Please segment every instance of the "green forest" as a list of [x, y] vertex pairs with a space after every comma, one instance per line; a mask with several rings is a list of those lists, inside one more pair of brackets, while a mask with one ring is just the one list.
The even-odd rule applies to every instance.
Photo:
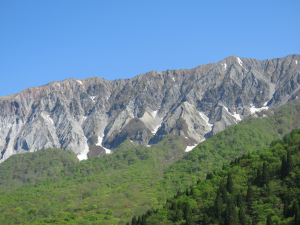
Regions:
[[271, 145], [266, 151], [249, 153], [235, 159], [221, 169], [217, 170], [212, 173], [208, 173], [205, 180], [198, 179], [197, 184], [191, 186], [182, 191], [178, 191], [173, 197], [167, 199], [163, 207], [159, 209], [152, 209], [141, 215], [133, 217], [131, 225], [158, 224], [185, 224], [189, 225], [196, 224], [220, 224], [229, 225], [242, 224], [240, 225], [255, 224], [300, 224], [300, 212], [299, 208], [300, 198], [300, 129], [291, 131], [291, 133], [284, 136], [283, 140], [278, 140], [272, 141]]
[[262, 112], [268, 117], [260, 118], [250, 116], [239, 123], [228, 128], [198, 145], [194, 150], [185, 154], [182, 138], [179, 134], [169, 135], [162, 141], [150, 147], [140, 146], [127, 140], [114, 150], [112, 154], [85, 160], [78, 162], [76, 156], [71, 150], [49, 149], [29, 153], [14, 155], [0, 164], [0, 224], [296, 224], [298, 216], [298, 181], [299, 153], [300, 103], [293, 102], [274, 112]]

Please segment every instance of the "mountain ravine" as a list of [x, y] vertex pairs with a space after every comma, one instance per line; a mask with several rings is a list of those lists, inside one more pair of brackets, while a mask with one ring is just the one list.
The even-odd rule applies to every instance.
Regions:
[[298, 97], [300, 85], [300, 55], [290, 55], [284, 58], [268, 59], [263, 61], [232, 56], [226, 58], [220, 62], [202, 65], [192, 69], [169, 70], [161, 72], [153, 71], [139, 75], [131, 79], [109, 81], [101, 78], [94, 77], [86, 79], [71, 79], [53, 82], [44, 86], [29, 88], [15, 95], [0, 97], [0, 163], [14, 154], [34, 151], [51, 147], [66, 149], [71, 149], [76, 153], [79, 160], [106, 154], [127, 139], [143, 145], [150, 145], [159, 142], [168, 134], [177, 132], [184, 137], [186, 146], [193, 146], [219, 132], [227, 126], [238, 122], [248, 115], [257, 111], [271, 107], [278, 107]]

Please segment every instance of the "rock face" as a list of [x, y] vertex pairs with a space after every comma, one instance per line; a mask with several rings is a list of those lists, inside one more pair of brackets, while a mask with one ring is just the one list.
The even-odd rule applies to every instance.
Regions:
[[168, 134], [176, 132], [188, 139], [191, 145], [196, 144], [221, 131], [227, 126], [239, 122], [243, 117], [256, 111], [282, 105], [293, 99], [298, 98], [300, 85], [300, 55], [290, 55], [283, 58], [262, 61], [231, 56], [219, 62], [203, 65], [192, 69], [172, 70], [161, 72], [153, 71], [139, 75], [132, 79], [108, 81], [104, 79], [95, 77], [82, 80], [70, 79], [58, 82], [54, 82], [40, 87], [29, 88], [15, 95], [0, 97], [0, 163], [14, 154], [37, 150], [50, 147], [58, 147], [64, 149], [72, 149], [77, 155], [80, 160], [85, 159], [90, 155], [95, 156], [106, 154], [127, 139], [145, 145], [156, 143], [160, 141]]

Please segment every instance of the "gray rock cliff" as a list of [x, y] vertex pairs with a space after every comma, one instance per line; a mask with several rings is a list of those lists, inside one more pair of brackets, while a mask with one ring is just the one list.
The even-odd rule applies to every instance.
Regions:
[[199, 66], [193, 69], [171, 70], [160, 72], [153, 71], [139, 75], [131, 79], [109, 81], [101, 78], [94, 77], [82, 80], [72, 79], [51, 83], [44, 86], [29, 88], [15, 95], [0, 97], [0, 162], [17, 153], [31, 152], [50, 147], [58, 147], [64, 149], [72, 149], [77, 155], [80, 160], [110, 153], [110, 149], [114, 148], [127, 139], [143, 145], [153, 144], [159, 142], [168, 134], [177, 132], [188, 140], [189, 145], [194, 145], [221, 131], [231, 124], [237, 123], [249, 114], [271, 107], [278, 107], [298, 97], [300, 86], [300, 55], [290, 55], [283, 58], [261, 60], [249, 59], [231, 56], [219, 62]]

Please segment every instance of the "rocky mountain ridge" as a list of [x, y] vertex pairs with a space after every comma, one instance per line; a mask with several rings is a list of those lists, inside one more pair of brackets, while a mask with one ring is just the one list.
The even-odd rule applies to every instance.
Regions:
[[72, 149], [80, 160], [85, 159], [89, 156], [99, 156], [109, 153], [126, 139], [145, 145], [149, 145], [159, 142], [168, 134], [177, 133], [183, 136], [186, 146], [193, 146], [224, 129], [231, 124], [237, 123], [246, 116], [257, 111], [271, 107], [277, 107], [299, 97], [300, 79], [299, 55], [290, 55], [283, 58], [262, 60], [248, 59], [235, 56], [230, 56], [219, 62], [199, 66], [192, 69], [170, 70], [161, 72], [153, 71], [139, 75], [131, 79], [109, 81], [102, 78], [72, 79], [52, 83], [39, 87], [29, 88], [15, 95], [0, 97], [0, 162], [15, 154], [52, 147], [66, 149]]

